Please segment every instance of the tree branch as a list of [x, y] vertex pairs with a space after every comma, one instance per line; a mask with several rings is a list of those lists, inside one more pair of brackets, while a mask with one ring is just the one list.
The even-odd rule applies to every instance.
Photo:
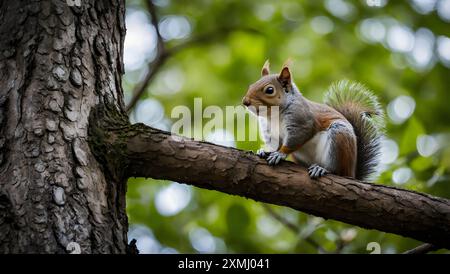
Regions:
[[[268, 214], [272, 216], [272, 218], [273, 218], [282, 224], [290, 230], [296, 235], [298, 235], [300, 231], [300, 228], [295, 224], [284, 218], [273, 210], [271, 207], [266, 204], [262, 204]], [[315, 248], [320, 252], [318, 253], [328, 253], [323, 247], [308, 235], [308, 236], [302, 239]]]
[[151, 18], [151, 23], [155, 29], [157, 37], [157, 48], [159, 52], [164, 52], [165, 48], [165, 44], [161, 35], [159, 27], [159, 19], [157, 13], [156, 7], [153, 2], [152, 0], [148, 0], [146, 1], [147, 5], [147, 9], [150, 14]]
[[[135, 88], [132, 93], [133, 94], [132, 98], [126, 107], [127, 114], [128, 112], [129, 114], [146, 90], [149, 85], [151, 81], [159, 70], [164, 64], [168, 59], [177, 53], [185, 49], [199, 44], [211, 42], [224, 37], [231, 33], [233, 31], [239, 30], [251, 33], [261, 33], [256, 30], [251, 28], [241, 27], [224, 27], [215, 30], [211, 32], [204, 33], [194, 37], [182, 43], [167, 49], [165, 45], [161, 46], [158, 46], [158, 51], [156, 58], [148, 64], [148, 69], [143, 79]], [[164, 44], [163, 40], [158, 40], [158, 45], [161, 43]], [[156, 32], [159, 33], [159, 30]]]
[[157, 9], [152, 0], [146, 0], [148, 11], [151, 17], [151, 23], [155, 29], [157, 37], [157, 54], [154, 60], [148, 63], [148, 69], [142, 81], [134, 88], [132, 97], [126, 108], [126, 112], [130, 113], [144, 93], [152, 80], [161, 67], [163, 66], [167, 59], [182, 50], [197, 44], [209, 42], [213, 41], [219, 38], [222, 38], [233, 31], [238, 30], [255, 33], [260, 33], [258, 30], [244, 27], [232, 27], [234, 26], [220, 28], [213, 31], [198, 35], [180, 44], [168, 49], [166, 43], [162, 37], [158, 25], [159, 21], [157, 11]]
[[136, 104], [157, 72], [162, 66], [165, 62], [169, 54], [166, 49], [166, 46], [159, 29], [159, 21], [156, 8], [152, 0], [147, 0], [147, 9], [150, 14], [151, 18], [151, 23], [155, 29], [157, 37], [157, 44], [156, 51], [157, 49], [157, 54], [154, 60], [148, 64], [148, 69], [144, 78], [135, 88], [132, 92], [133, 96], [129, 103], [126, 107], [126, 111], [129, 113]]
[[133, 108], [139, 100], [140, 98], [146, 90], [146, 89], [153, 78], [165, 62], [167, 59], [169, 55], [166, 53], [162, 54], [158, 54], [156, 58], [152, 62], [148, 64], [148, 70], [145, 75], [143, 80], [136, 86], [132, 93], [133, 94], [132, 98], [126, 107], [126, 113], [130, 113]]
[[403, 253], [404, 254], [425, 254], [429, 252], [438, 250], [439, 248], [434, 245], [426, 243], [425, 243]]
[[105, 148], [103, 153], [120, 155], [124, 161], [122, 171], [127, 177], [151, 177], [157, 179], [165, 179], [253, 199], [259, 201], [285, 206], [328, 219], [332, 219], [369, 229], [375, 229], [412, 238], [444, 248], [450, 248], [450, 200], [412, 191], [376, 184], [372, 184], [332, 175], [328, 175], [317, 180], [310, 179], [305, 168], [290, 162], [284, 162], [275, 167], [271, 167], [253, 153], [184, 138], [139, 124], [107, 130], [107, 136], [103, 141]]

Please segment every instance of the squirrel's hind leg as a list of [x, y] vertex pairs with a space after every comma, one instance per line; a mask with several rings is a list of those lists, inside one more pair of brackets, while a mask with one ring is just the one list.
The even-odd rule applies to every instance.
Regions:
[[332, 123], [328, 129], [328, 137], [330, 141], [330, 146], [327, 155], [327, 159], [324, 166], [332, 173], [341, 176], [355, 177], [357, 154], [357, 140], [351, 125], [347, 122], [337, 121]]
[[312, 164], [308, 169], [308, 173], [311, 178], [314, 179], [321, 177], [329, 173], [330, 172], [326, 169], [322, 167], [317, 164]]

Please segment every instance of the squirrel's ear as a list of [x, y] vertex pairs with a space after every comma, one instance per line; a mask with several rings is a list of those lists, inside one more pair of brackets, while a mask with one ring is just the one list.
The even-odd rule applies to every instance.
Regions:
[[270, 70], [269, 66], [270, 66], [269, 60], [266, 60], [261, 71], [261, 76], [265, 76], [270, 74]]
[[283, 84], [289, 84], [291, 81], [291, 73], [288, 66], [284, 66], [281, 71], [278, 77], [279, 81]]
[[283, 84], [289, 84], [291, 81], [291, 73], [289, 67], [291, 66], [292, 62], [293, 61], [289, 58], [288, 58], [283, 65], [283, 67], [278, 77], [279, 81]]
[[284, 62], [283, 67], [283, 68], [286, 67], [291, 67], [291, 66], [293, 62], [291, 58], [290, 57]]

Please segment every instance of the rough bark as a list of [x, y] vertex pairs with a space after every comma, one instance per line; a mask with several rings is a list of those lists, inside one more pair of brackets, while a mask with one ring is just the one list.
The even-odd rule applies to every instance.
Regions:
[[69, 6], [67, 1], [57, 0], [28, 1], [2, 0], [0, 4], [0, 213], [0, 253], [65, 253], [69, 243], [74, 242], [80, 245], [82, 253], [122, 253], [126, 250], [127, 219], [125, 209], [125, 179], [118, 177], [112, 172], [104, 172], [90, 150], [87, 142], [89, 122], [88, 118], [93, 107], [109, 102], [119, 112], [124, 109], [121, 84], [123, 43], [125, 33], [124, 18], [124, 1], [82, 0], [80, 6]]
[[383, 231], [409, 237], [441, 247], [450, 248], [450, 200], [402, 189], [357, 181], [352, 179], [329, 175], [317, 180], [311, 180], [305, 168], [293, 163], [285, 162], [278, 166], [271, 167], [252, 153], [180, 137], [147, 127], [141, 124], [130, 126], [110, 128], [105, 140], [110, 143], [107, 150], [111, 155], [120, 154], [124, 160], [126, 176], [165, 179], [245, 197], [264, 202], [285, 206], [328, 219], [333, 219], [365, 228]]

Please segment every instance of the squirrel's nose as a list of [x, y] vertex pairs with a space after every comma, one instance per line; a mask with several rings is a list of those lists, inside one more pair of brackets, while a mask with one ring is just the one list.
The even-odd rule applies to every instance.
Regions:
[[248, 107], [250, 105], [250, 101], [247, 97], [243, 97], [242, 104]]

